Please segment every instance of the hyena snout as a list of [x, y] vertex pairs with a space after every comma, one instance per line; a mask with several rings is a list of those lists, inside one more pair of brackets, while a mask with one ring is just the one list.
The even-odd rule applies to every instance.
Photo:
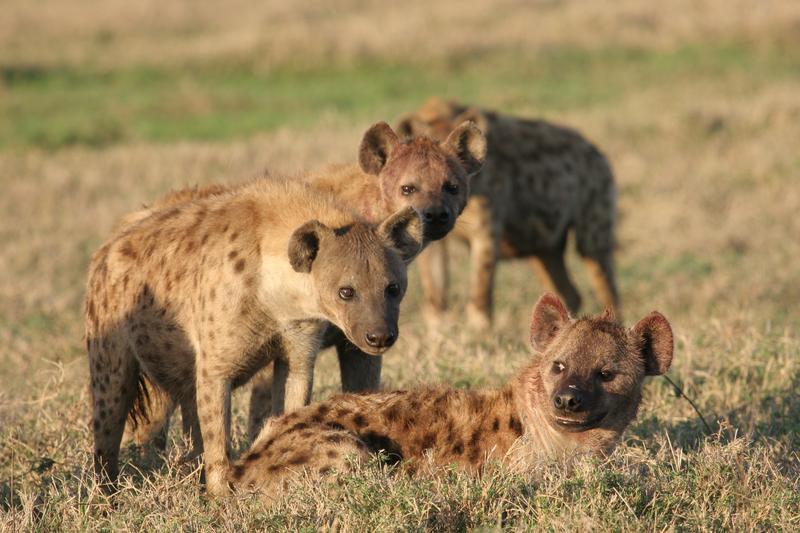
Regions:
[[446, 206], [435, 206], [424, 210], [422, 216], [424, 223], [424, 231], [425, 237], [429, 240], [437, 240], [444, 237], [454, 227], [455, 217], [450, 209]]
[[577, 413], [583, 411], [586, 403], [584, 395], [579, 389], [573, 386], [569, 386], [558, 390], [553, 396], [552, 401], [556, 410], [566, 413]]
[[398, 334], [396, 330], [388, 329], [383, 329], [381, 330], [376, 330], [368, 331], [365, 335], [366, 343], [372, 347], [379, 349], [386, 349], [392, 346], [396, 341]]

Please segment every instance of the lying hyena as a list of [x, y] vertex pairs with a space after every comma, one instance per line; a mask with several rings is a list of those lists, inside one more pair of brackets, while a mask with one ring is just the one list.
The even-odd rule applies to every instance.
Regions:
[[[583, 257], [602, 306], [618, 308], [618, 295], [614, 277], [613, 260], [616, 191], [611, 168], [603, 154], [576, 131], [539, 120], [529, 120], [498, 114], [432, 98], [416, 112], [400, 121], [398, 132], [407, 135], [427, 134], [439, 139], [447, 136], [454, 126], [464, 120], [474, 121], [486, 135], [488, 149], [484, 169], [473, 178], [468, 206], [452, 234], [468, 243], [471, 257], [470, 295], [467, 311], [470, 324], [478, 328], [486, 328], [491, 322], [493, 282], [497, 258], [528, 257], [542, 283], [562, 296], [573, 313], [580, 308], [581, 299], [566, 270], [564, 256], [568, 230], [574, 229], [578, 253]], [[445, 243], [437, 243], [420, 256], [419, 261], [427, 311], [434, 317], [445, 311], [447, 304], [447, 257]]]
[[[424, 217], [424, 237], [427, 242], [442, 238], [454, 227], [456, 219], [467, 205], [471, 176], [480, 170], [485, 156], [485, 137], [476, 126], [468, 122], [459, 125], [441, 142], [422, 136], [401, 141], [388, 124], [380, 122], [365, 131], [359, 150], [359, 164], [328, 166], [301, 177], [315, 188], [332, 194], [370, 222], [378, 222], [396, 210], [412, 206]], [[383, 357], [366, 354], [346, 338], [338, 328], [328, 328], [322, 347], [335, 345], [340, 363], [343, 390], [347, 392], [378, 390]], [[255, 438], [270, 410], [271, 372], [269, 368], [253, 377], [248, 428], [251, 440]], [[150, 208], [131, 214], [122, 221], [123, 227], [157, 209], [191, 200], [225, 193], [228, 188], [217, 184], [200, 188], [183, 189], [169, 194]], [[166, 402], [157, 405], [150, 422], [139, 426], [135, 440], [141, 444], [158, 434], [160, 446], [164, 443], [165, 423], [173, 406]]]
[[341, 395], [270, 421], [252, 446], [232, 468], [236, 487], [259, 491], [269, 498], [277, 495], [287, 479], [305, 469], [314, 477], [349, 468], [348, 455], [363, 459], [380, 450], [397, 460], [410, 461], [410, 468], [428, 453], [436, 464], [456, 464], [476, 472], [490, 459], [518, 467], [546, 458], [560, 458], [578, 453], [609, 454], [639, 408], [645, 376], [663, 374], [671, 365], [674, 341], [668, 320], [658, 312], [648, 314], [629, 330], [616, 323], [610, 310], [598, 317], [571, 319], [561, 301], [550, 292], [541, 297], [533, 309], [530, 337], [535, 359], [502, 389], [477, 391], [430, 388], [363, 395]]
[[117, 232], [91, 259], [86, 300], [86, 333], [90, 367], [95, 445], [95, 470], [104, 482], [116, 480], [120, 441], [127, 417], [146, 414], [144, 392], [152, 387], [181, 406], [185, 431], [192, 437], [196, 451], [204, 450], [208, 491], [218, 494], [227, 490], [230, 444], [230, 392], [271, 361], [276, 362], [272, 405], [277, 412], [299, 408], [310, 400], [314, 361], [328, 322], [338, 325], [351, 342], [368, 354], [384, 353], [398, 335], [399, 304], [406, 290], [406, 264], [421, 250], [422, 221], [412, 207], [392, 215], [379, 225], [366, 224], [330, 197], [301, 183], [276, 179], [259, 181], [236, 190], [158, 210]]

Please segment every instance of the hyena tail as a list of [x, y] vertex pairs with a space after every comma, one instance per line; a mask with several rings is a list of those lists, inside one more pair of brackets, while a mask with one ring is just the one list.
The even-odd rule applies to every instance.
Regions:
[[128, 414], [128, 418], [132, 428], [135, 429], [141, 424], [150, 422], [150, 411], [153, 400], [153, 395], [159, 393], [154, 385], [140, 370], [138, 374], [136, 396], [132, 407]]

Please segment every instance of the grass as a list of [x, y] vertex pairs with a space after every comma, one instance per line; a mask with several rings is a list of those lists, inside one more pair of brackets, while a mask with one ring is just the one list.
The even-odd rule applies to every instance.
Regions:
[[[355, 11], [379, 8], [343, 3], [338, 10], [307, 7], [283, 14], [269, 1], [222, 13], [200, 2], [190, 13], [167, 12], [155, 31], [136, 17], [105, 16], [113, 0], [41, 28], [54, 45], [44, 50], [38, 33], [0, 32], [0, 66], [0, 334], [0, 530], [393, 530], [536, 529], [555, 530], [796, 530], [800, 525], [800, 362], [800, 273], [799, 158], [793, 139], [800, 138], [800, 75], [791, 4], [774, 4], [739, 23], [725, 1], [692, 2], [692, 12], [627, 1], [575, 9], [569, 2], [538, 7], [536, 28], [519, 24], [520, 14], [481, 3], [447, 4], [429, 16], [435, 23], [403, 42], [397, 16], [382, 13], [382, 31], [362, 35]], [[601, 147], [613, 163], [619, 188], [618, 274], [627, 323], [657, 308], [671, 319], [677, 338], [672, 377], [696, 402], [714, 430], [709, 436], [689, 405], [662, 379], [649, 381], [640, 415], [608, 462], [582, 462], [570, 470], [556, 464], [537, 465], [530, 473], [491, 468], [477, 478], [446, 470], [408, 478], [368, 465], [329, 488], [301, 482], [268, 508], [246, 495], [211, 501], [200, 491], [197, 472], [176, 465], [183, 446], [176, 428], [167, 457], [125, 448], [121, 494], [110, 504], [93, 486], [81, 305], [88, 259], [120, 216], [173, 187], [217, 181], [237, 181], [269, 169], [280, 172], [355, 159], [359, 138], [368, 124], [412, 109], [433, 92], [529, 115], [542, 115], [578, 127]], [[531, 306], [541, 291], [525, 262], [503, 262], [498, 273], [496, 321], [491, 335], [477, 335], [463, 328], [466, 253], [454, 248], [452, 310], [439, 332], [429, 332], [419, 312], [421, 296], [415, 272], [403, 307], [400, 339], [386, 359], [383, 383], [388, 389], [438, 381], [461, 387], [497, 386], [528, 360], [524, 338]], [[265, 21], [271, 47], [228, 52], [226, 35], [254, 31], [249, 19]], [[330, 397], [340, 386], [335, 358], [325, 352], [318, 361], [314, 398]], [[579, 260], [572, 251], [566, 258], [590, 312], [598, 310]], [[246, 394], [235, 395], [235, 446], [243, 449]], [[27, 2], [12, 3], [6, 18], [25, 28]], [[318, 29], [319, 40], [299, 39], [293, 32], [306, 23]], [[417, 21], [422, 8], [412, 2], [401, 13]], [[442, 15], [459, 15], [457, 26], [436, 23]], [[211, 53], [205, 42], [219, 42], [223, 52]]]
[[263, 70], [251, 61], [212, 61], [167, 68], [135, 66], [104, 70], [79, 66], [39, 67], [7, 65], [0, 72], [6, 95], [0, 107], [4, 118], [0, 123], [0, 147], [36, 146], [51, 149], [77, 144], [97, 147], [130, 141], [225, 140], [283, 128], [308, 129], [322, 117], [363, 122], [374, 116], [396, 116], [431, 94], [458, 95], [466, 100], [496, 102], [512, 110], [524, 106], [555, 111], [593, 107], [621, 100], [634, 91], [660, 86], [681, 78], [714, 79], [748, 76], [796, 77], [800, 56], [795, 50], [772, 49], [761, 52], [740, 42], [718, 42], [707, 45], [690, 44], [671, 51], [650, 51], [634, 48], [611, 47], [595, 51], [567, 47], [528, 52], [504, 49], [478, 54], [464, 54], [426, 62], [389, 63], [370, 61], [349, 65], [321, 65]]

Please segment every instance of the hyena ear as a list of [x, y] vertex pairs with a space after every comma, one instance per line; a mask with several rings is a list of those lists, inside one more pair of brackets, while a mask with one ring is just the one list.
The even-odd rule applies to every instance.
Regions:
[[399, 119], [395, 129], [399, 137], [408, 139], [416, 135], [424, 134], [427, 130], [427, 125], [414, 115], [405, 115]]
[[533, 309], [530, 331], [530, 342], [533, 349], [538, 352], [543, 352], [566, 324], [568, 324], [570, 319], [569, 315], [562, 301], [554, 293], [546, 292], [538, 300]]
[[482, 131], [472, 121], [467, 121], [459, 124], [448, 136], [444, 144], [450, 148], [456, 155], [469, 175], [477, 173], [482, 168], [486, 154], [486, 140]]
[[489, 126], [486, 114], [479, 109], [474, 107], [469, 107], [459, 114], [453, 119], [453, 124], [460, 124], [466, 121], [471, 121], [486, 135], [488, 131], [488, 126]]
[[307, 273], [311, 271], [312, 264], [316, 258], [318, 253], [321, 241], [327, 233], [331, 231], [328, 227], [316, 220], [312, 220], [304, 224], [294, 231], [289, 241], [288, 248], [288, 253], [289, 261], [292, 267], [296, 272]]
[[632, 329], [632, 333], [637, 340], [640, 352], [645, 364], [646, 375], [662, 375], [668, 371], [672, 363], [674, 345], [672, 329], [667, 319], [659, 312], [653, 311], [640, 320]]
[[423, 225], [422, 220], [418, 213], [414, 208], [409, 206], [396, 212], [380, 224], [378, 230], [378, 234], [385, 239], [390, 246], [399, 251], [403, 261], [408, 264], [411, 261], [419, 254], [422, 249], [423, 239]]
[[400, 142], [398, 137], [389, 125], [384, 122], [378, 122], [369, 128], [365, 133], [362, 140], [359, 151], [359, 163], [363, 171], [372, 175], [378, 175], [383, 168], [397, 144]]

